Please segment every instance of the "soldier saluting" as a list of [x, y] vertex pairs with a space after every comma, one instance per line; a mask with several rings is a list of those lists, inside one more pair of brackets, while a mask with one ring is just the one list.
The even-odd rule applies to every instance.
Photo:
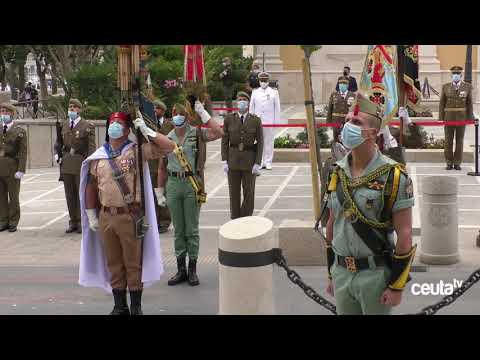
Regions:
[[[329, 177], [328, 191], [329, 195], [328, 206], [330, 213], [327, 225], [327, 252], [329, 279], [327, 292], [335, 297], [338, 314], [389, 314], [392, 307], [401, 303], [402, 291], [409, 279], [409, 271], [414, 257], [416, 246], [412, 247], [412, 208], [414, 203], [412, 182], [405, 170], [404, 166], [381, 154], [376, 145], [376, 138], [382, 123], [382, 108], [358, 93], [353, 113], [349, 114], [341, 134], [344, 145], [351, 150], [342, 160], [336, 162], [336, 166]], [[395, 230], [398, 240], [394, 244], [393, 235]]]
[[82, 109], [82, 105], [80, 101], [72, 98], [69, 102], [68, 113], [68, 119], [63, 123], [62, 130], [63, 147], [61, 157], [56, 154], [55, 159], [61, 166], [61, 170], [63, 178], [65, 193], [70, 220], [66, 233], [70, 233], [74, 232], [81, 233], [81, 223], [79, 193], [80, 173], [82, 162], [95, 151], [96, 147], [95, 138], [95, 126], [91, 123], [81, 118], [80, 114]]
[[0, 189], [0, 231], [6, 231], [13, 232], [17, 231], [17, 226], [20, 219], [20, 206], [19, 199], [20, 183], [26, 171], [27, 149], [27, 140], [26, 131], [13, 121], [13, 117], [16, 112], [15, 107], [10, 104], [5, 103], [0, 105]]

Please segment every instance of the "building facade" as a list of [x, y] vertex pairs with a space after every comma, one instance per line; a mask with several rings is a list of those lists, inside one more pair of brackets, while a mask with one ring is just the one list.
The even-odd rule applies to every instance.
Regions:
[[[282, 103], [300, 103], [304, 102], [302, 65], [303, 52], [298, 45], [247, 45], [243, 46], [261, 67], [265, 62], [265, 70], [272, 74], [272, 78], [279, 81], [280, 94]], [[323, 45], [321, 49], [313, 53], [311, 60], [312, 79], [315, 104], [325, 104], [328, 100], [330, 93], [334, 90], [338, 76], [342, 74], [344, 65], [350, 66], [352, 75], [359, 79], [364, 63], [368, 45]], [[435, 90], [440, 91], [442, 84], [451, 81], [450, 67], [454, 65], [465, 67], [466, 45], [419, 45], [419, 64], [420, 70], [419, 79], [422, 87], [426, 77], [429, 83]], [[478, 81], [480, 65], [478, 60], [479, 56], [480, 46], [474, 44], [472, 60], [475, 109], [480, 104], [480, 94], [476, 89]], [[438, 103], [438, 97], [431, 91], [431, 98], [421, 102], [434, 111]]]

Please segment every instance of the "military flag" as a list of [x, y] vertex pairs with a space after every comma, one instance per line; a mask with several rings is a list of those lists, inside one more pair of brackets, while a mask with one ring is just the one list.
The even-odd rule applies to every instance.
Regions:
[[399, 70], [399, 74], [403, 74], [403, 79], [402, 84], [404, 89], [406, 100], [406, 105], [413, 109], [416, 109], [420, 103], [421, 95], [420, 83], [418, 77], [419, 72], [418, 53], [418, 45], [398, 45], [398, 63], [401, 68]]
[[396, 58], [396, 46], [392, 45], [368, 45], [368, 49], [363, 71], [361, 76], [360, 89], [369, 100], [375, 103], [382, 105], [384, 112], [384, 118], [381, 126], [382, 128], [390, 122], [395, 115], [398, 109], [398, 94], [397, 77]]
[[195, 83], [200, 82], [206, 86], [206, 78], [204, 68], [203, 45], [184, 45], [185, 60], [184, 61], [184, 81], [191, 81]]

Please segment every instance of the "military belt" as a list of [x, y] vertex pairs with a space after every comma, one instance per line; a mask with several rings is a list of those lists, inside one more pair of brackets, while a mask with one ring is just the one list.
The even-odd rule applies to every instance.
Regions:
[[195, 175], [193, 173], [193, 172], [188, 171], [186, 172], [178, 172], [168, 171], [168, 175], [174, 177], [180, 178], [184, 178]]
[[[115, 215], [128, 214], [130, 213], [130, 209], [127, 207], [111, 207], [103, 206], [102, 204], [102, 210], [107, 213], [111, 215]], [[131, 206], [133, 207], [138, 206], [136, 207], [140, 207], [140, 205], [139, 203], [135, 203]]]
[[[357, 258], [350, 256], [346, 256], [335, 255], [338, 264], [343, 267], [347, 269], [350, 273], [355, 273], [362, 270], [370, 269], [369, 257], [361, 258]], [[385, 260], [383, 256], [377, 255], [372, 257], [373, 261], [377, 267], [385, 266]]]
[[[244, 145], [242, 151], [256, 151], [257, 148], [256, 145]], [[230, 144], [230, 147], [233, 148], [239, 148], [239, 144]]]
[[347, 113], [332, 113], [332, 116], [339, 117], [346, 117]]
[[466, 109], [462, 107], [463, 108], [445, 108], [444, 111], [455, 112], [462, 112], [466, 111]]

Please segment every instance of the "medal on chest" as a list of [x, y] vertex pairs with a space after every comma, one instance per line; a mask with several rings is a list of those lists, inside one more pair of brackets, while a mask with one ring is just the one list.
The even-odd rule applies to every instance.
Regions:
[[127, 173], [131, 172], [134, 166], [134, 159], [129, 158], [127, 159], [122, 159], [120, 162], [120, 168], [123, 173]]
[[75, 138], [78, 139], [80, 138], [80, 131], [77, 130], [75, 133]]

